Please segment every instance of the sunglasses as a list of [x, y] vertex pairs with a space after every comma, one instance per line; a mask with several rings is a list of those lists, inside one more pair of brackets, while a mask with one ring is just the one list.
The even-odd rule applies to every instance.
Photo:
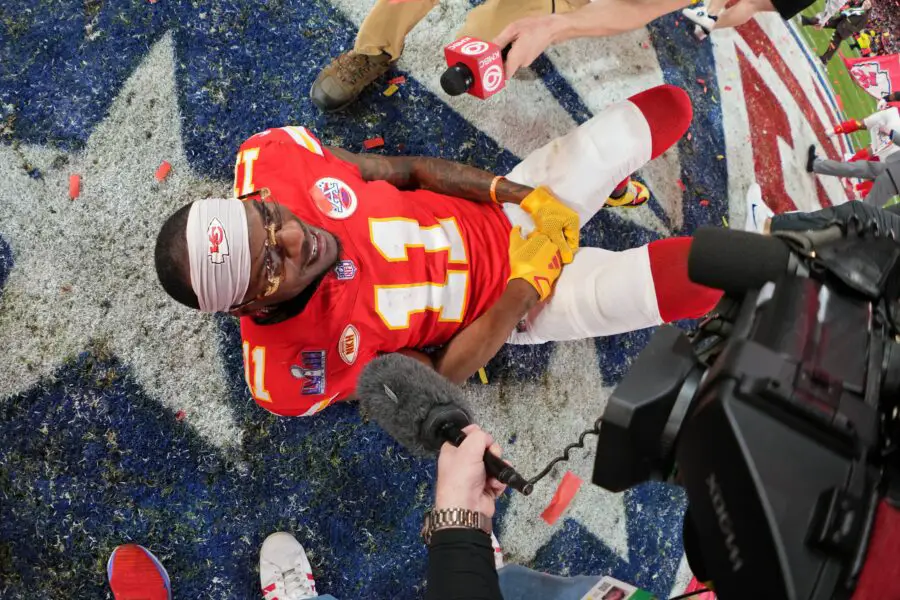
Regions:
[[[232, 306], [229, 310], [234, 311], [276, 293], [283, 279], [284, 269], [284, 261], [282, 253], [276, 239], [276, 233], [282, 228], [282, 219], [280, 211], [275, 203], [258, 200], [248, 200], [251, 204], [260, 214], [263, 220], [266, 236], [264, 244], [264, 266], [266, 274], [266, 287], [259, 295], [245, 302]], [[253, 196], [260, 198], [266, 197], [258, 191], [238, 197], [242, 202]]]

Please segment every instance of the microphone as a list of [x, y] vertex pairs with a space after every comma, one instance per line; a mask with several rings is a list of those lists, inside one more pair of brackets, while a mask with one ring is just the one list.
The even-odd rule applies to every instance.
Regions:
[[751, 289], [756, 289], [796, 269], [799, 263], [790, 251], [787, 245], [777, 238], [743, 231], [710, 227], [701, 227], [695, 232], [688, 260], [688, 277], [692, 282], [733, 294], [741, 294]]
[[504, 60], [510, 46], [501, 51], [500, 47], [495, 44], [466, 36], [446, 46], [444, 50], [446, 60], [449, 67], [441, 76], [441, 86], [446, 93], [452, 96], [456, 96], [466, 92], [481, 99], [485, 99], [499, 92], [505, 85]]
[[[417, 360], [401, 354], [395, 353], [376, 358], [367, 365], [358, 379], [356, 395], [359, 399], [363, 414], [369, 416], [393, 438], [416, 456], [428, 456], [437, 453], [445, 441], [458, 447], [466, 437], [461, 429], [473, 423], [472, 409], [463, 398], [460, 390], [431, 368]], [[484, 459], [487, 474], [525, 495], [530, 495], [534, 486], [497, 456], [486, 449]]]

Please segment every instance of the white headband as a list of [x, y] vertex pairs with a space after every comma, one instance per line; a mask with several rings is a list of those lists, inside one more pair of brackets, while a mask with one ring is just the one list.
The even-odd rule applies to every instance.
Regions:
[[248, 227], [244, 204], [237, 199], [205, 199], [194, 202], [189, 213], [186, 232], [192, 287], [198, 299], [200, 310], [207, 312], [226, 312], [231, 307], [242, 302], [249, 285], [251, 263]]

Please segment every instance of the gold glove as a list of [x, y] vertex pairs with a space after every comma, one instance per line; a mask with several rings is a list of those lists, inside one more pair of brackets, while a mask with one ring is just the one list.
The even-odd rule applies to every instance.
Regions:
[[560, 202], [547, 187], [540, 186], [521, 201], [520, 206], [532, 216], [539, 231], [549, 237], [551, 242], [558, 247], [564, 264], [571, 263], [579, 247], [580, 231], [580, 226], [578, 214]]
[[521, 227], [514, 227], [510, 235], [510, 263], [511, 269], [510, 280], [517, 279], [525, 279], [538, 293], [541, 301], [546, 300], [552, 292], [554, 284], [561, 272], [562, 262], [559, 253], [559, 249], [546, 234], [537, 231], [533, 232], [526, 238], [521, 237]]

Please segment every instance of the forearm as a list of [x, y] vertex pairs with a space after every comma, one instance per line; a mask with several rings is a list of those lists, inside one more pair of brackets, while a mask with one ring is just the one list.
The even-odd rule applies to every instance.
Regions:
[[642, 28], [655, 19], [683, 7], [688, 6], [689, 0], [596, 0], [575, 11], [562, 14], [554, 15], [555, 29], [553, 36], [553, 43], [584, 37], [594, 37], [614, 35]]
[[501, 596], [490, 537], [480, 531], [469, 529], [448, 529], [435, 532], [429, 552], [426, 600], [501, 600]]
[[434, 367], [442, 375], [454, 383], [463, 383], [494, 357], [519, 322], [538, 301], [537, 293], [531, 285], [522, 279], [515, 279], [510, 281], [504, 294], [489, 310], [451, 340], [437, 355], [434, 360]]
[[[330, 147], [329, 150], [337, 157], [358, 167], [363, 178], [367, 181], [387, 181], [401, 190], [422, 189], [477, 202], [491, 202], [490, 188], [495, 176], [494, 174], [477, 168], [438, 158], [420, 157], [392, 157], [351, 153], [340, 148]], [[534, 189], [528, 186], [518, 184], [502, 178], [496, 186], [495, 193], [499, 202], [518, 204]]]

